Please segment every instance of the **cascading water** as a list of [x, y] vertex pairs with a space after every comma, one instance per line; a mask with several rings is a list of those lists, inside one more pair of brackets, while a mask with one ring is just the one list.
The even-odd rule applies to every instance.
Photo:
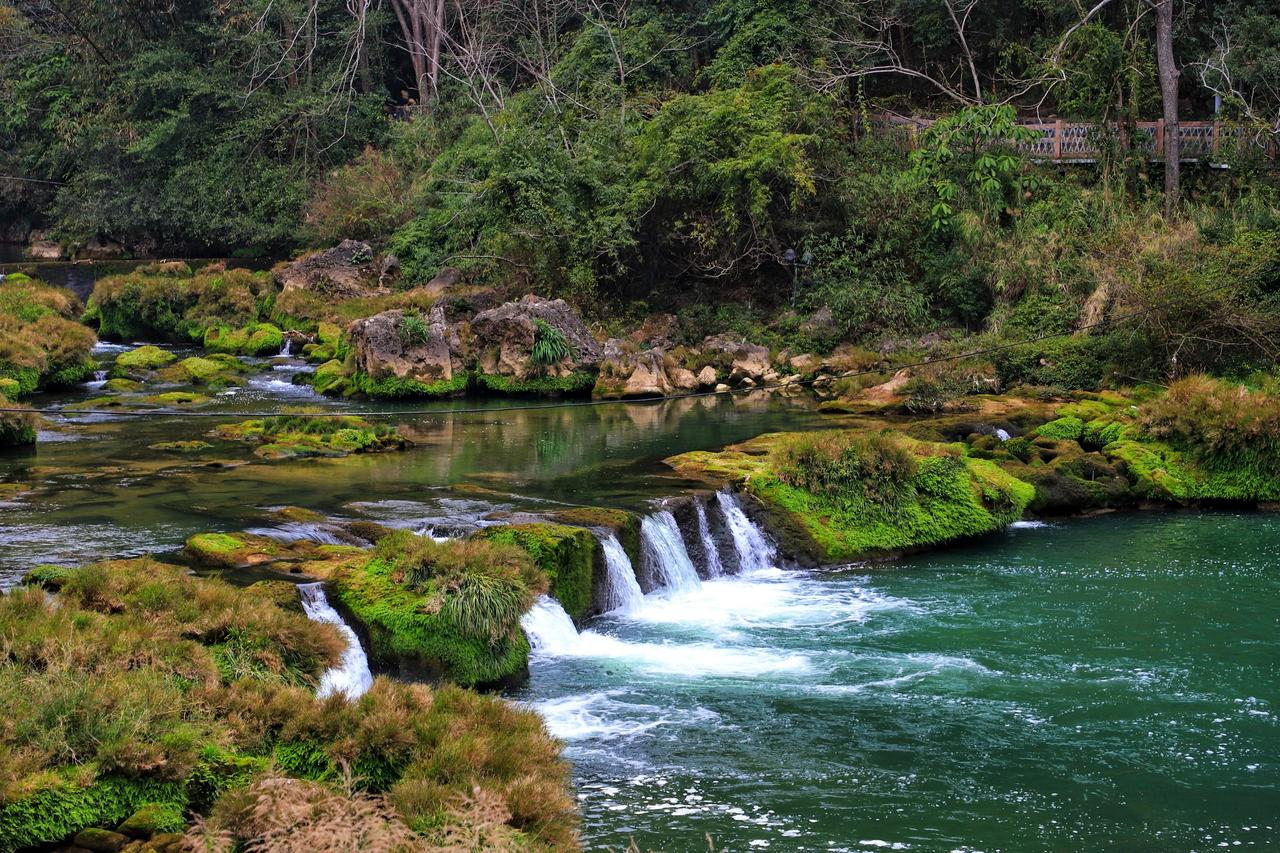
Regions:
[[278, 354], [280, 357], [288, 357], [292, 355], [293, 339], [290, 337], [286, 337], [283, 342], [281, 349]]
[[705, 504], [698, 500], [695, 504], [695, 510], [699, 534], [706, 562], [705, 570], [708, 577], [713, 578], [722, 576], [724, 572], [723, 564], [720, 558], [718, 547], [710, 531]]
[[642, 548], [654, 569], [658, 585], [672, 592], [681, 592], [700, 589], [701, 582], [685, 547], [676, 520], [670, 512], [663, 510], [646, 517], [641, 521], [641, 534]]
[[367, 658], [355, 632], [329, 604], [321, 582], [299, 585], [299, 592], [304, 613], [313, 621], [329, 623], [337, 626], [347, 641], [347, 647], [342, 656], [340, 665], [323, 673], [317, 693], [318, 697], [323, 698], [338, 692], [352, 699], [357, 698], [369, 690], [373, 681]]
[[776, 557], [775, 550], [757, 526], [748, 519], [734, 495], [728, 492], [717, 492], [717, 500], [724, 515], [736, 549], [742, 571], [752, 571], [767, 568], [773, 565]]
[[996, 428], [994, 434], [1001, 442], [1008, 441], [1011, 437], [1009, 432], [1002, 428]]
[[535, 602], [532, 608], [521, 617], [521, 625], [533, 650], [540, 653], [551, 655], [569, 654], [577, 645], [579, 640], [579, 634], [571, 619], [559, 602], [549, 596], [542, 595]]
[[615, 536], [610, 534], [601, 539], [601, 545], [605, 560], [607, 585], [605, 590], [603, 606], [605, 612], [628, 612], [640, 606], [643, 601], [643, 593], [636, 578], [633, 566], [625, 550]]
[[351, 544], [351, 540], [338, 536], [334, 528], [319, 523], [286, 521], [272, 527], [250, 528], [245, 530], [246, 534], [262, 536], [284, 542], [304, 540], [321, 544], [338, 545]]

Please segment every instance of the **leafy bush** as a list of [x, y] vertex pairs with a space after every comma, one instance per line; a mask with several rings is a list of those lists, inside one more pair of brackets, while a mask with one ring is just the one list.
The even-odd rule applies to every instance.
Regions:
[[397, 163], [392, 155], [367, 146], [354, 161], [337, 169], [317, 185], [304, 211], [304, 231], [311, 240], [321, 244], [333, 244], [345, 239], [367, 240], [379, 238], [392, 232], [412, 216], [409, 194], [413, 173], [411, 169]]

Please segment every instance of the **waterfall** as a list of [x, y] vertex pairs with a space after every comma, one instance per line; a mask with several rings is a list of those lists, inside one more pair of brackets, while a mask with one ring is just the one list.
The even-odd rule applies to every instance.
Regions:
[[741, 571], [751, 571], [771, 567], [775, 561], [774, 549], [757, 526], [748, 519], [734, 495], [729, 492], [717, 492], [716, 497], [723, 512], [739, 558]]
[[534, 651], [554, 655], [567, 653], [578, 644], [579, 634], [571, 619], [559, 602], [547, 595], [541, 595], [535, 602], [532, 608], [520, 618], [521, 625]]
[[1008, 432], [1002, 428], [996, 428], [994, 433], [997, 438], [1002, 442], [1009, 440], [1011, 436]]
[[706, 561], [706, 573], [708, 577], [713, 578], [723, 576], [724, 570], [717, 544], [711, 534], [707, 516], [705, 504], [699, 500], [694, 503], [699, 534]]
[[610, 534], [600, 540], [606, 567], [606, 587], [604, 595], [603, 610], [607, 612], [626, 612], [635, 609], [643, 600], [643, 593], [636, 578], [633, 566], [625, 550], [614, 535]]
[[654, 568], [658, 585], [674, 592], [700, 589], [701, 582], [684, 545], [676, 520], [670, 512], [663, 510], [642, 519], [641, 526], [642, 545]]
[[304, 613], [313, 621], [336, 625], [347, 641], [347, 647], [338, 666], [328, 670], [323, 674], [317, 693], [318, 697], [323, 698], [338, 692], [350, 699], [358, 698], [370, 689], [373, 679], [366, 656], [354, 631], [330, 605], [325, 595], [322, 582], [299, 585], [299, 592]]
[[288, 357], [292, 355], [292, 351], [293, 341], [292, 337], [286, 336], [284, 339], [281, 350], [279, 351], [278, 355], [282, 357]]

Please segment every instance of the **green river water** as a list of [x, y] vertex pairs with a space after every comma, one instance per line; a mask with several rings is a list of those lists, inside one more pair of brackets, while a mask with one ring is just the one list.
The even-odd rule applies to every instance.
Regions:
[[[899, 562], [815, 573], [771, 569], [704, 582], [698, 590], [650, 597], [626, 615], [604, 617], [536, 653], [529, 685], [512, 696], [542, 712], [573, 764], [589, 850], [621, 849], [632, 838], [644, 850], [718, 850], [1151, 850], [1280, 849], [1280, 639], [1280, 515], [1182, 512], [1117, 514], [1090, 519], [1023, 525], [980, 541]], [[27, 482], [34, 490], [0, 507], [0, 587], [34, 564], [176, 550], [190, 533], [266, 526], [269, 507], [290, 504], [425, 529], [470, 523], [494, 509], [539, 508], [548, 502], [645, 508], [651, 500], [689, 488], [659, 464], [670, 453], [718, 446], [766, 431], [823, 425], [805, 400], [750, 398], [412, 418], [420, 446], [405, 453], [255, 465], [244, 447], [220, 444], [192, 457], [148, 450], [154, 442], [202, 436], [211, 423], [189, 419], [53, 421], [35, 453], [0, 456], [0, 482]], [[247, 387], [219, 398], [215, 411], [239, 412], [295, 403], [333, 405], [287, 383], [297, 364], [282, 360]], [[35, 402], [54, 406], [93, 396], [88, 389]]]

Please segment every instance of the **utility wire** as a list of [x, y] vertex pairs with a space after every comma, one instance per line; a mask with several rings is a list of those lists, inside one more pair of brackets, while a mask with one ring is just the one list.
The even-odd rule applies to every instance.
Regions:
[[[684, 393], [678, 395], [615, 399], [564, 401], [521, 406], [495, 407], [478, 406], [442, 409], [364, 411], [352, 410], [305, 412], [306, 417], [341, 417], [356, 416], [364, 418], [426, 416], [446, 416], [464, 414], [498, 414], [511, 412], [594, 407], [611, 405], [642, 404], [666, 401], [724, 396], [807, 386], [850, 378], [888, 373], [988, 355], [1053, 339], [1072, 337], [1087, 330], [1120, 323], [1150, 314], [1170, 305], [1166, 303], [1080, 326], [1069, 332], [1049, 333], [954, 355], [940, 356], [885, 368], [870, 368], [845, 372], [834, 376], [822, 376], [758, 386]], [[40, 408], [0, 407], [0, 412], [19, 412], [70, 417], [84, 415], [107, 415], [139, 418], [168, 417], [253, 420], [294, 414], [280, 411], [262, 412], [208, 412], [169, 410], [130, 411], [115, 409], [83, 409], [72, 411], [56, 408]], [[1201, 292], [1198, 296], [1209, 296], [1233, 286], [1234, 282]]]

